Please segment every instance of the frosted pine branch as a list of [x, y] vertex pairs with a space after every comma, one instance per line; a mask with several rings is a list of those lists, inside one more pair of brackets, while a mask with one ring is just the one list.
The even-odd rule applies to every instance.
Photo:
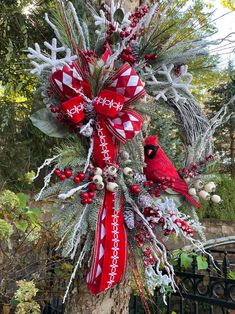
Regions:
[[[65, 64], [69, 64], [76, 59], [77, 59], [77, 55], [71, 55], [71, 50], [65, 46], [57, 47], [57, 42], [56, 38], [52, 38], [52, 45], [45, 41], [44, 44], [47, 49], [51, 51], [51, 55], [49, 56], [42, 52], [40, 47], [38, 43], [35, 43], [35, 49], [28, 47], [28, 53], [29, 51], [28, 57], [32, 60], [31, 63], [34, 67], [31, 71], [32, 74], [40, 75], [42, 71], [46, 69], [50, 69], [54, 71], [60, 66]], [[63, 52], [64, 52], [65, 56], [61, 58], [57, 58], [57, 54]], [[36, 60], [38, 61], [33, 61]]]

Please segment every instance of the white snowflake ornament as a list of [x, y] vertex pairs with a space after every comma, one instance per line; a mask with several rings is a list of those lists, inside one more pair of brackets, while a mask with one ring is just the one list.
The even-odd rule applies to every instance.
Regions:
[[[57, 47], [57, 42], [56, 38], [52, 38], [52, 45], [45, 41], [44, 44], [47, 49], [51, 51], [51, 55], [49, 56], [45, 53], [42, 52], [40, 47], [38, 43], [35, 43], [35, 49], [29, 47], [27, 51], [29, 52], [28, 57], [32, 60], [38, 60], [36, 61], [31, 61], [31, 64], [35, 67], [30, 72], [39, 76], [43, 70], [48, 69], [52, 69], [50, 70], [54, 71], [60, 66], [65, 64], [69, 64], [73, 61], [77, 59], [77, 56], [71, 54], [71, 50], [65, 46]], [[65, 56], [59, 59], [57, 56], [58, 53], [63, 53], [64, 51], [65, 55]]]
[[192, 80], [192, 75], [188, 71], [188, 65], [181, 66], [180, 70], [181, 70], [179, 75], [176, 75], [173, 70], [175, 65], [171, 64], [167, 65], [164, 64], [160, 67], [162, 68], [155, 73], [154, 74], [151, 68], [146, 68], [147, 79], [149, 74], [149, 78], [145, 83], [152, 88], [152, 93], [157, 100], [161, 98], [166, 101], [172, 98], [177, 102], [181, 101], [185, 101], [187, 99], [183, 95], [185, 94], [191, 97], [190, 88], [193, 88], [190, 84]]

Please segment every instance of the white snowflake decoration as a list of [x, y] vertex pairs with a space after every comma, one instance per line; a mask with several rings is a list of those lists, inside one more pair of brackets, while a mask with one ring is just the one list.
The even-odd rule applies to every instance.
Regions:
[[[190, 84], [193, 78], [191, 74], [187, 72], [189, 67], [186, 65], [180, 68], [181, 72], [179, 76], [177, 76], [173, 73], [174, 65], [172, 64], [166, 65], [164, 64], [160, 67], [162, 68], [155, 73], [154, 74], [151, 68], [146, 68], [146, 73], [147, 79], [149, 75], [149, 78], [146, 82], [147, 85], [151, 86], [153, 95], [154, 95], [156, 100], [161, 98], [166, 101], [172, 97], [177, 102], [181, 101], [185, 101], [187, 99], [182, 95], [185, 94], [191, 96], [190, 89], [192, 87]], [[156, 77], [159, 75], [166, 80], [162, 80]]]
[[[39, 76], [43, 70], [48, 69], [46, 68], [53, 70], [51, 71], [55, 71], [59, 66], [66, 64], [69, 64], [76, 59], [77, 59], [77, 55], [71, 55], [71, 50], [68, 48], [63, 46], [59, 47], [57, 47], [57, 41], [54, 37], [52, 40], [52, 45], [45, 41], [44, 44], [47, 49], [51, 51], [51, 55], [49, 56], [42, 52], [40, 47], [38, 43], [35, 43], [35, 49], [28, 47], [28, 53], [29, 51], [28, 57], [33, 60], [38, 60], [36, 61], [31, 61], [31, 63], [34, 67], [35, 68], [30, 71], [33, 75], [34, 74]], [[65, 56], [61, 58], [57, 58], [57, 54], [63, 52], [64, 52]]]

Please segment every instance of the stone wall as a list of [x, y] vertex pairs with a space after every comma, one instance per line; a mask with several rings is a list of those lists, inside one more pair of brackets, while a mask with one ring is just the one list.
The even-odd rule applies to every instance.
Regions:
[[217, 238], [231, 236], [235, 236], [235, 221], [227, 221], [212, 219], [206, 219], [202, 220], [202, 223], [205, 228], [205, 232], [207, 240]]

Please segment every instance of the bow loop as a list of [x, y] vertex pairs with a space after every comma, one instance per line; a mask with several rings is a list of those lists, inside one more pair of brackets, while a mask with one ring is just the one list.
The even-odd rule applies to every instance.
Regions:
[[97, 112], [106, 116], [113, 117], [114, 117], [123, 109], [124, 101], [124, 96], [114, 91], [109, 91], [111, 90], [104, 89], [98, 96], [94, 98], [93, 102], [94, 108]]
[[84, 108], [84, 104], [83, 97], [80, 95], [66, 101], [61, 104], [61, 108], [63, 111], [71, 121], [75, 124], [77, 124], [82, 121], [85, 117]]

